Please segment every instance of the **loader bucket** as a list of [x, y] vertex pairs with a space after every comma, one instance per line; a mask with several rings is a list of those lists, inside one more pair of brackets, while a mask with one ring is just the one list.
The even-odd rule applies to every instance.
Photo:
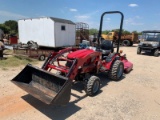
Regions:
[[16, 77], [12, 79], [12, 82], [22, 89], [29, 93], [30, 94], [34, 97], [38, 99], [47, 104], [62, 105], [66, 105], [69, 101], [70, 100], [71, 88], [72, 81], [69, 79], [65, 77], [51, 73], [42, 69], [35, 67], [31, 66], [33, 65], [28, 64]]

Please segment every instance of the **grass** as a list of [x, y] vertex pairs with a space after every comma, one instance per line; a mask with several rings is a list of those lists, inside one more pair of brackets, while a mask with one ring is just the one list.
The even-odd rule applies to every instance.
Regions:
[[11, 56], [3, 60], [0, 60], [0, 68], [4, 70], [6, 70], [10, 68], [11, 67], [17, 67], [21, 65], [25, 65], [29, 63], [36, 63], [38, 60], [33, 59], [28, 57], [20, 56]]
[[11, 54], [9, 55], [13, 54], [13, 50], [4, 50], [4, 52], [2, 53], [7, 54]]

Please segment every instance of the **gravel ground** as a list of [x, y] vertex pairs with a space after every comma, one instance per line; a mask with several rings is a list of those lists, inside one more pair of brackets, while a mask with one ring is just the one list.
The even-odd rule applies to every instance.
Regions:
[[[83, 90], [83, 85], [79, 83], [74, 85], [72, 91], [70, 103], [65, 106], [57, 106], [47, 105], [38, 100], [31, 96], [21, 89], [11, 83], [11, 79], [17, 75], [23, 68], [24, 66], [13, 68], [4, 71], [0, 69], [0, 92], [1, 90], [0, 99], [0, 119], [3, 120], [48, 120], [52, 119], [57, 120], [65, 120], [63, 119], [72, 120], [133, 120], [160, 120], [160, 73], [159, 74], [160, 66], [160, 57], [156, 57], [148, 55], [136, 55], [137, 44], [132, 47], [121, 47], [126, 54], [128, 59], [134, 64], [134, 68], [129, 74], [125, 74], [122, 80], [116, 82], [108, 79], [104, 73], [99, 75], [102, 81], [102, 87], [100, 93], [94, 97], [90, 97], [86, 96]], [[34, 66], [41, 66], [42, 62], [39, 63]]]

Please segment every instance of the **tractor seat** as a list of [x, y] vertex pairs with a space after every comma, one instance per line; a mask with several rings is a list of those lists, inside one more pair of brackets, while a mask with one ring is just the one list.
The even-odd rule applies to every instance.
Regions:
[[100, 47], [102, 54], [102, 58], [104, 56], [108, 56], [112, 51], [113, 53], [114, 48], [113, 50], [113, 42], [110, 40], [103, 40], [101, 43]]

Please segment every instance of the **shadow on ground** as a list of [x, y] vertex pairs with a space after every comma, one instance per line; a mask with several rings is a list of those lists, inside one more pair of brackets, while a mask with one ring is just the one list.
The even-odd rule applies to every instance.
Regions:
[[4, 57], [0, 58], [0, 60], [6, 60], [7, 58], [8, 57]]
[[[155, 57], [153, 53], [148, 52], [144, 52], [139, 55], [150, 56], [151, 56]], [[160, 57], [160, 52], [159, 55]]]
[[63, 120], [67, 118], [81, 109], [81, 108], [77, 106], [73, 103], [70, 103], [65, 106], [59, 106], [49, 105], [45, 104], [37, 99], [28, 94], [28, 95], [23, 96], [22, 98], [35, 108], [45, 115], [51, 119], [59, 120]]
[[[23, 99], [35, 108], [51, 119], [61, 120], [65, 119], [69, 117], [77, 112], [82, 109], [82, 108], [76, 105], [76, 103], [87, 97], [87, 95], [84, 95], [80, 96], [76, 94], [72, 93], [71, 92], [71, 96], [73, 96], [77, 98], [77, 99], [73, 101], [68, 103], [66, 106], [62, 106], [48, 105], [35, 98], [28, 94], [24, 96], [22, 96], [22, 100]], [[107, 74], [103, 73], [99, 74], [96, 76], [100, 77], [102, 84], [101, 88], [102, 87], [107, 87], [108, 84], [111, 80], [107, 78]], [[78, 83], [74, 83], [72, 89], [77, 91], [81, 93], [85, 92], [84, 91], [84, 86], [82, 82], [76, 82]], [[124, 79], [126, 77], [122, 77], [119, 81], [116, 82], [118, 82]], [[101, 94], [103, 92], [102, 90], [97, 94]]]

